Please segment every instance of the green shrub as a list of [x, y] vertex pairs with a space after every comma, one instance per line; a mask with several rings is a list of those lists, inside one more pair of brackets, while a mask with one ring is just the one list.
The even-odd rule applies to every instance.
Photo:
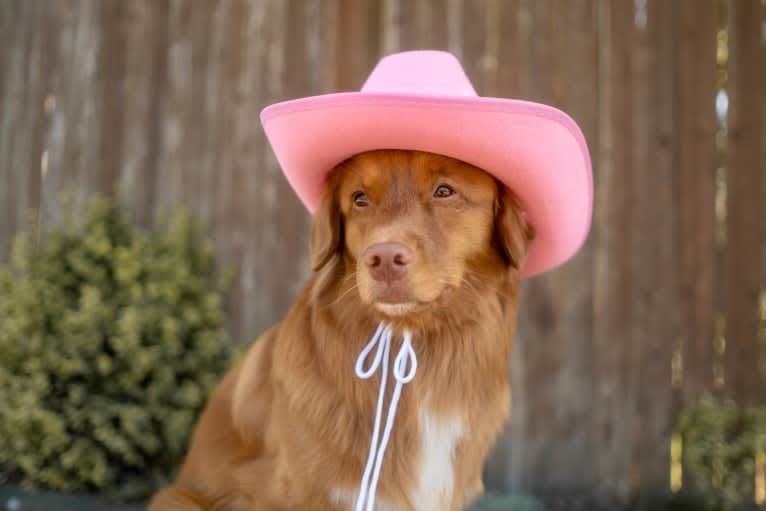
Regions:
[[0, 465], [21, 477], [25, 484], [67, 491], [99, 491], [127, 497], [142, 497], [167, 480], [185, 450], [193, 424], [210, 390], [228, 365], [230, 358], [222, 308], [223, 285], [215, 276], [213, 246], [202, 239], [200, 227], [181, 211], [150, 233], [133, 226], [114, 200], [98, 196], [89, 203], [81, 221], [71, 215], [36, 244], [36, 234], [17, 236], [7, 268], [0, 268]]
[[703, 499], [705, 509], [722, 510], [753, 507], [757, 457], [762, 460], [766, 449], [766, 408], [760, 407], [743, 408], [730, 401], [723, 402], [708, 398], [693, 404], [683, 410], [677, 426], [683, 442], [683, 459], [684, 479], [692, 486], [684, 489]]

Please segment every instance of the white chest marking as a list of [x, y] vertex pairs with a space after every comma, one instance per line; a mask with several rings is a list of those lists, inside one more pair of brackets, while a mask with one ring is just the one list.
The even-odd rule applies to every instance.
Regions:
[[[415, 479], [410, 490], [410, 501], [417, 511], [441, 511], [450, 507], [454, 486], [454, 449], [465, 434], [463, 420], [456, 418], [440, 420], [429, 414], [424, 407], [419, 418], [420, 434], [421, 438], [419, 456], [416, 465]], [[332, 504], [341, 509], [353, 511], [358, 491], [335, 488], [329, 493]], [[383, 497], [378, 495], [375, 511], [399, 511], [398, 507], [386, 502]]]
[[454, 449], [465, 433], [463, 420], [455, 417], [446, 420], [437, 418], [429, 414], [424, 406], [420, 415], [421, 444], [419, 464], [411, 495], [411, 501], [417, 510], [427, 511], [448, 509], [451, 502], [454, 486]]

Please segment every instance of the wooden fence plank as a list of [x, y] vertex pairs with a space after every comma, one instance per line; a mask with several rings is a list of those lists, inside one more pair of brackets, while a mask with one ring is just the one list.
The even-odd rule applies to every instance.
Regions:
[[157, 190], [157, 208], [160, 212], [169, 210], [176, 203], [195, 204], [200, 213], [208, 212], [210, 196], [200, 197], [200, 183], [201, 177], [198, 166], [208, 145], [207, 137], [209, 127], [204, 110], [209, 79], [208, 50], [212, 33], [209, 24], [212, 18], [212, 4], [207, 2], [197, 5], [181, 0], [170, 0], [169, 5], [169, 21], [167, 29], [167, 53], [162, 102], [160, 149], [156, 171], [161, 173]]
[[[0, 7], [0, 76], [5, 77], [0, 82], [0, 111], [6, 111], [5, 89], [10, 75], [10, 66], [9, 62], [11, 51], [16, 48], [15, 44], [17, 37], [14, 33], [19, 24], [18, 16], [15, 11], [18, 7], [18, 3], [10, 0], [1, 0]], [[15, 230], [10, 221], [10, 212], [11, 206], [10, 171], [0, 156], [0, 263], [4, 262], [9, 249], [10, 240]], [[5, 131], [6, 122], [0, 117], [0, 155], [7, 135]]]
[[[253, 314], [243, 304], [271, 298], [270, 289], [263, 285], [264, 275], [255, 263], [261, 261], [254, 213], [260, 206], [258, 169], [262, 164], [262, 143], [256, 130], [259, 108], [264, 89], [252, 74], [261, 70], [257, 65], [262, 62], [256, 37], [266, 37], [265, 26], [268, 15], [269, 4], [257, 8], [242, 1], [216, 4], [208, 25], [212, 36], [206, 49], [208, 66], [202, 116], [207, 126], [206, 144], [210, 145], [202, 160], [198, 162], [202, 188], [215, 190], [208, 209], [215, 244], [226, 247], [221, 253], [223, 262], [240, 272], [229, 297], [229, 321], [236, 340], [251, 340], [243, 337], [255, 334], [257, 321], [263, 321], [261, 314], [272, 314], [272, 311], [258, 308]], [[271, 20], [281, 31], [285, 29], [284, 9], [274, 15]], [[261, 250], [271, 249], [270, 239], [260, 239]]]
[[[18, 11], [20, 7], [18, 0], [0, 0], [0, 70], [1, 76], [5, 77], [9, 76], [8, 62], [10, 57], [10, 52], [14, 48], [13, 44], [19, 37], [15, 34], [15, 30], [19, 25], [20, 18]], [[4, 97], [4, 91], [6, 84], [6, 80], [0, 80], [0, 98]]]
[[[558, 312], [551, 340], [553, 344], [549, 349], [559, 353], [562, 368], [558, 381], [559, 388], [556, 393], [555, 416], [556, 429], [547, 433], [548, 452], [555, 441], [554, 471], [539, 462], [540, 476], [548, 469], [547, 486], [552, 489], [560, 488], [570, 492], [583, 492], [595, 482], [591, 461], [599, 446], [593, 439], [591, 427], [593, 382], [592, 378], [593, 342], [593, 253], [595, 231], [591, 235], [574, 258], [548, 276], [548, 283], [539, 278], [539, 283], [545, 290], [544, 295]], [[598, 80], [597, 65], [598, 22], [595, 3], [587, 0], [560, 0], [553, 2], [550, 30], [552, 57], [552, 69], [549, 95], [545, 102], [558, 107], [569, 113], [581, 128], [591, 148], [598, 147], [597, 114], [597, 98], [593, 91], [597, 89]], [[533, 347], [548, 342], [546, 334], [549, 327], [535, 325], [529, 332], [538, 332], [543, 335], [527, 338]], [[599, 179], [599, 164], [594, 155], [594, 179]], [[534, 388], [528, 384], [528, 400], [536, 399]], [[538, 309], [531, 317], [540, 317]], [[547, 457], [542, 450], [539, 455]], [[534, 291], [530, 285], [530, 296]]]
[[100, 191], [111, 192], [119, 177], [120, 164], [122, 159], [124, 101], [129, 92], [123, 86], [122, 80], [125, 75], [126, 31], [122, 23], [126, 18], [128, 4], [119, 0], [101, 0], [98, 4], [98, 17], [95, 21], [101, 38], [98, 49], [95, 97], [99, 138], [95, 160], [92, 164], [93, 180]]
[[[238, 277], [231, 292], [229, 306], [232, 329], [237, 340], [248, 340], [281, 318], [305, 273], [305, 228], [306, 214], [284, 181], [257, 120], [261, 109], [268, 103], [295, 97], [294, 88], [306, 88], [306, 77], [314, 71], [308, 67], [297, 75], [307, 58], [302, 31], [295, 26], [306, 24], [311, 11], [301, 12], [299, 4], [283, 2], [263, 2], [256, 4], [240, 1], [235, 5], [229, 4], [218, 20], [219, 29], [230, 32], [226, 38], [214, 42], [210, 61], [214, 63], [206, 103], [206, 118], [220, 135], [212, 160], [205, 165], [209, 181], [216, 191], [213, 226], [214, 241], [228, 248], [221, 254], [224, 262], [238, 270]], [[301, 60], [291, 63], [295, 46], [305, 53]], [[287, 47], [287, 33], [294, 33], [294, 47]], [[241, 26], [237, 31], [227, 30], [231, 23]], [[314, 25], [321, 22], [315, 15]]]
[[714, 305], [713, 291], [717, 270], [714, 244], [715, 216], [714, 206], [715, 178], [718, 162], [715, 141], [717, 126], [714, 105], [716, 90], [716, 38], [718, 27], [718, 9], [716, 4], [686, 0], [681, 3], [681, 15], [678, 51], [678, 91], [676, 95], [679, 150], [675, 196], [679, 210], [677, 271], [680, 278], [680, 297], [682, 309], [681, 335], [683, 348], [678, 369], [685, 401], [693, 400], [713, 391], [713, 365], [715, 356], [713, 343]]
[[[261, 320], [261, 326], [266, 328], [268, 318], [280, 318], [286, 311], [303, 282], [308, 271], [307, 246], [308, 216], [283, 176], [268, 148], [269, 158], [263, 160], [261, 179], [265, 180], [266, 189], [259, 191], [259, 200], [263, 203], [261, 217], [257, 221], [263, 237], [258, 243], [265, 243], [259, 253], [262, 266], [257, 274], [265, 287], [260, 292], [267, 291], [268, 295], [263, 298], [271, 307]], [[319, 2], [290, 2], [287, 7], [285, 23], [290, 36], [282, 41], [284, 53], [281, 61], [284, 82], [276, 82], [261, 99], [267, 103], [315, 94], [323, 88], [329, 88], [334, 76], [334, 70], [323, 65], [326, 60], [335, 57], [335, 38], [322, 38]], [[282, 34], [274, 31], [274, 43], [277, 48]], [[300, 27], [314, 27], [306, 32]], [[277, 9], [280, 2], [274, 2]]]
[[168, 5], [166, 1], [139, 0], [121, 3], [124, 10], [120, 26], [124, 39], [124, 63], [123, 74], [118, 85], [123, 92], [120, 130], [123, 137], [119, 153], [118, 172], [130, 213], [143, 225], [148, 226], [154, 218], [158, 180], [164, 178], [157, 164], [161, 140], [162, 87], [166, 63], [166, 56], [168, 17]]
[[91, 0], [63, 0], [55, 3], [44, 3], [51, 21], [47, 29], [52, 39], [49, 49], [52, 64], [50, 69], [49, 96], [54, 105], [46, 127], [45, 149], [48, 163], [42, 186], [41, 206], [44, 223], [48, 224], [60, 218], [61, 210], [60, 200], [62, 193], [71, 193], [77, 208], [93, 192], [111, 189], [112, 169], [101, 169], [102, 143], [106, 145], [108, 138], [105, 132], [104, 117], [101, 81], [105, 74], [106, 56], [111, 38], [117, 36], [101, 23], [104, 19], [101, 13], [110, 3]]
[[[593, 484], [593, 474], [589, 469], [594, 454], [590, 426], [592, 382], [591, 377], [592, 343], [592, 243], [587, 243], [577, 256], [560, 269], [526, 282], [521, 304], [519, 328], [512, 368], [514, 407], [510, 433], [511, 445], [506, 487], [528, 491], [574, 492]], [[544, 102], [564, 109], [578, 121], [590, 143], [597, 146], [595, 89], [597, 82], [597, 18], [593, 2], [552, 2], [520, 3], [513, 13], [497, 13], [488, 19], [500, 18], [513, 25], [499, 29], [499, 33], [517, 33], [525, 35], [516, 39], [517, 47], [500, 49], [489, 34], [484, 47], [484, 73], [496, 75], [499, 69], [506, 70], [505, 80], [497, 81], [497, 94]]]
[[380, 43], [383, 54], [389, 54], [401, 50], [402, 46], [402, 39], [401, 32], [402, 24], [406, 22], [403, 17], [403, 4], [405, 0], [382, 0], [381, 13], [381, 35]]
[[758, 297], [761, 285], [759, 281], [762, 274], [761, 245], [758, 234], [763, 231], [766, 214], [760, 193], [764, 176], [759, 146], [764, 128], [764, 119], [758, 106], [766, 81], [766, 70], [762, 37], [763, 9], [758, 0], [735, 0], [731, 3], [729, 80], [730, 85], [727, 189], [728, 193], [726, 230], [727, 236], [725, 261], [726, 273], [726, 340], [725, 365], [726, 394], [744, 404], [766, 403], [766, 380], [759, 371], [757, 354], [759, 349], [757, 336], [758, 320]]
[[[477, 91], [481, 95], [489, 96], [498, 95], [499, 85], [494, 77], [499, 67], [500, 50], [498, 42], [498, 34], [502, 29], [500, 17], [500, 3], [496, 0], [483, 0], [479, 1], [463, 1], [460, 12], [461, 25], [460, 44], [462, 62]], [[516, 12], [516, 3], [509, 2], [504, 6], [507, 10]]]
[[673, 195], [677, 161], [676, 96], [676, 28], [679, 23], [679, 4], [655, 0], [647, 3], [646, 26], [641, 31], [642, 46], [636, 62], [639, 83], [643, 85], [635, 99], [635, 117], [637, 124], [636, 162], [637, 168], [632, 184], [635, 204], [632, 228], [636, 231], [633, 241], [630, 270], [634, 274], [633, 315], [633, 329], [630, 341], [639, 345], [641, 374], [637, 392], [636, 439], [639, 482], [643, 494], [652, 496], [669, 492], [670, 442], [677, 396], [671, 385], [671, 360], [679, 348], [680, 308], [677, 274], [674, 267], [677, 255], [678, 204]]
[[39, 202], [43, 140], [43, 116], [47, 77], [47, 53], [48, 35], [45, 28], [48, 19], [46, 7], [43, 2], [31, 1], [8, 5], [10, 19], [4, 23], [9, 31], [7, 37], [13, 38], [18, 44], [11, 44], [3, 52], [3, 85], [0, 91], [0, 110], [3, 114], [0, 120], [0, 186], [0, 214], [4, 217], [0, 222], [0, 235], [4, 238], [0, 245], [0, 249], [4, 249], [0, 260], [4, 259], [15, 232], [26, 227], [27, 211], [38, 206]]
[[[243, 64], [257, 61], [254, 54], [257, 48], [249, 38], [258, 18], [246, 3], [239, 1], [211, 4], [211, 11], [199, 21], [201, 29], [210, 33], [205, 43], [200, 43], [200, 62], [205, 62], [199, 78], [206, 82], [200, 100], [199, 117], [204, 124], [203, 151], [199, 160], [189, 162], [184, 172], [194, 172], [198, 177], [199, 193], [208, 198], [198, 204], [186, 202], [192, 197], [185, 198], [183, 203], [186, 207], [195, 208], [210, 221], [213, 241], [224, 249], [219, 252], [223, 263], [240, 272], [229, 295], [229, 323], [236, 340], [241, 340], [243, 325], [254, 318], [241, 306], [254, 298], [247, 293], [260, 278], [251, 274], [253, 266], [244, 264], [252, 241], [250, 203], [254, 198], [252, 181], [256, 178], [250, 170], [259, 166], [260, 162], [253, 153], [253, 149], [248, 153], [243, 152], [239, 131], [248, 127], [242, 125], [242, 116], [249, 116], [251, 124], [258, 116], [257, 102], [261, 91], [257, 88], [248, 91], [241, 82], [243, 74], [250, 78], [246, 71], [252, 68]], [[268, 290], [262, 289], [263, 294], [268, 294]], [[276, 17], [273, 23], [280, 23]]]
[[406, 50], [426, 49], [443, 50], [448, 48], [447, 11], [447, 4], [442, 0], [416, 0], [414, 1], [406, 1], [402, 6], [402, 18], [407, 21], [402, 25], [401, 38], [401, 49]]
[[[761, 276], [760, 280], [761, 294], [759, 302], [759, 330], [758, 335], [760, 346], [760, 373], [763, 379], [766, 380], [766, 222], [762, 222], [760, 235], [761, 243]], [[761, 75], [762, 84], [760, 91], [761, 129], [759, 146], [761, 150], [761, 205], [766, 204], [766, 82], [766, 75]], [[760, 58], [755, 62], [762, 67], [766, 67], [766, 5], [762, 1], [761, 20], [761, 45]]]
[[[492, 0], [481, 2], [463, 2], [459, 5], [453, 5], [449, 14], [460, 19], [459, 32], [453, 28], [450, 34], [449, 47], [459, 54], [462, 62], [478, 93], [485, 96], [506, 96], [519, 95], [513, 80], [502, 80], [499, 73], [493, 72], [515, 66], [515, 52], [505, 50], [498, 42], [497, 34], [504, 30], [511, 33], [516, 31], [515, 22], [520, 9], [517, 2], [500, 3]], [[523, 475], [513, 469], [520, 465], [512, 462], [522, 459], [525, 442], [523, 428], [513, 426], [523, 424], [525, 415], [525, 398], [523, 368], [511, 365], [512, 385], [512, 413], [511, 422], [500, 435], [492, 453], [484, 466], [484, 482], [488, 490], [500, 492], [520, 488]], [[514, 359], [519, 360], [522, 348], [516, 341]]]
[[593, 434], [599, 448], [594, 460], [596, 491], [601, 494], [627, 498], [631, 491], [631, 462], [634, 452], [632, 437], [635, 412], [634, 396], [640, 370], [637, 364], [638, 346], [629, 341], [632, 296], [635, 285], [635, 275], [623, 266], [631, 257], [634, 232], [631, 223], [636, 205], [632, 198], [632, 187], [627, 185], [638, 171], [632, 152], [636, 131], [631, 102], [639, 83], [634, 74], [632, 63], [635, 41], [634, 9], [631, 3], [602, 0], [598, 5], [600, 39], [598, 73], [598, 126], [599, 140], [597, 146], [598, 178], [595, 182], [595, 204], [594, 227], [595, 231], [594, 278], [593, 355], [594, 389]]
[[380, 0], [337, 0], [337, 34], [336, 55], [334, 68], [336, 75], [335, 85], [338, 91], [355, 91], [361, 88], [368, 74], [380, 56], [381, 32], [381, 12], [382, 6]]
[[12, 164], [12, 150], [15, 138], [21, 131], [18, 127], [18, 121], [24, 106], [24, 70], [29, 37], [24, 35], [31, 30], [30, 24], [36, 20], [31, 2], [23, 3], [19, 1], [5, 0], [0, 11], [0, 37], [3, 44], [0, 53], [0, 113], [0, 182], [0, 261], [5, 261], [15, 232], [19, 227], [17, 219], [17, 205], [15, 199], [17, 186], [15, 180], [17, 175]]

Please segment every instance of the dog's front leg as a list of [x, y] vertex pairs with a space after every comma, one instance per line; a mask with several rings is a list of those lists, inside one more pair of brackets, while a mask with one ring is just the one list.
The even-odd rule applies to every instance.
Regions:
[[[179, 486], [172, 486], [158, 493], [151, 501], [147, 511], [254, 511], [253, 504], [250, 499], [240, 494], [231, 494], [215, 499], [209, 499]], [[280, 509], [255, 505], [255, 511], [281, 511]]]
[[183, 489], [177, 486], [173, 486], [163, 490], [154, 496], [150, 503], [147, 511], [206, 511], [214, 509], [205, 505], [202, 499]]

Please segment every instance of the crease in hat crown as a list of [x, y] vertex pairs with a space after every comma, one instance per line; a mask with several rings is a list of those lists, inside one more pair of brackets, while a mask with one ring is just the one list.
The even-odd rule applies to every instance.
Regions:
[[362, 93], [397, 93], [470, 97], [478, 96], [461, 64], [453, 54], [443, 51], [421, 50], [397, 53], [381, 59], [370, 75], [361, 89]]

